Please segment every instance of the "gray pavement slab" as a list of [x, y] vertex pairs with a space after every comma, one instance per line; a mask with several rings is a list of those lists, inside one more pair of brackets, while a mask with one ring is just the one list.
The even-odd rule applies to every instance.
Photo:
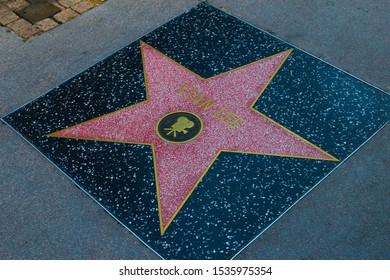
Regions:
[[[1, 122], [0, 132], [0, 259], [158, 259], [158, 257], [86, 195], [18, 135]], [[237, 259], [390, 259], [390, 233], [389, 130], [388, 126], [383, 129], [239, 255]], [[110, 0], [102, 5], [52, 30], [26, 42], [0, 27], [0, 116], [21, 106], [167, 21], [195, 5], [201, 1], [157, 1], [153, 0], [133, 1]], [[384, 0], [367, 2], [362, 0], [336, 1], [230, 1], [216, 0], [209, 3], [247, 22], [265, 30], [385, 91], [390, 93], [390, 22], [388, 18], [390, 3]]]

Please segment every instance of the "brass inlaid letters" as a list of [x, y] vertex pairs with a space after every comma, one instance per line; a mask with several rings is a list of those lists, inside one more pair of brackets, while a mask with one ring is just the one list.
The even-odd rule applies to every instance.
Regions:
[[[182, 95], [184, 92], [184, 98], [192, 101], [197, 107], [202, 108], [206, 111], [218, 104], [217, 101], [211, 99], [207, 99], [207, 97], [196, 88], [191, 85], [187, 83], [183, 83], [181, 87], [175, 90], [176, 93]], [[226, 109], [223, 107], [219, 107], [219, 109], [217, 105], [213, 114], [213, 117], [220, 120], [223, 124], [227, 125], [230, 129], [235, 130], [244, 123], [248, 121], [244, 119], [233, 112], [226, 112]]]

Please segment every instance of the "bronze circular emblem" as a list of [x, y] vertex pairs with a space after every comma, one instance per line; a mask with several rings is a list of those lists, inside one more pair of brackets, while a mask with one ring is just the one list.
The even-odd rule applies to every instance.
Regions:
[[183, 111], [179, 111], [170, 113], [161, 118], [157, 124], [156, 129], [157, 134], [160, 138], [166, 142], [178, 144], [188, 142], [194, 139], [199, 136], [203, 128], [203, 124], [201, 119], [196, 115], [192, 113]]

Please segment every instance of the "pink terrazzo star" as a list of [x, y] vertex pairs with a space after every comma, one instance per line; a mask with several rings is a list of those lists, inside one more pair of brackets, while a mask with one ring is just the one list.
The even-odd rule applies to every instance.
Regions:
[[[50, 136], [105, 141], [114, 141], [135, 144], [147, 144], [153, 147], [155, 170], [160, 216], [160, 226], [162, 235], [221, 151], [292, 157], [299, 157], [326, 160], [337, 160], [312, 144], [251, 108], [254, 103], [290, 54], [291, 50], [285, 51], [211, 78], [205, 79], [185, 68], [145, 43], [141, 42], [145, 80], [147, 91], [147, 100], [143, 102], [51, 134]], [[203, 122], [203, 128], [198, 137], [181, 144], [164, 141], [156, 132], [156, 126], [164, 116], [177, 111], [189, 112], [198, 116]]]

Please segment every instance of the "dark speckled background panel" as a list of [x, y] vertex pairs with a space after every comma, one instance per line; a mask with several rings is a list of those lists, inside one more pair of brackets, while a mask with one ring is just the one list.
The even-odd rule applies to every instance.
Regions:
[[[256, 109], [338, 158], [339, 162], [223, 152], [210, 169], [163, 236], [160, 236], [152, 152], [149, 146], [55, 138], [45, 136], [59, 130], [142, 101], [146, 99], [140, 50], [138, 41], [122, 49], [25, 106], [5, 116], [3, 120], [19, 133], [119, 221], [129, 229], [161, 257], [169, 259], [226, 259], [234, 257], [238, 253], [376, 132], [389, 120], [389, 96], [359, 80], [299, 50], [295, 49], [255, 105]], [[206, 78], [294, 47], [256, 28], [203, 3], [144, 36], [142, 40], [201, 76]]]

